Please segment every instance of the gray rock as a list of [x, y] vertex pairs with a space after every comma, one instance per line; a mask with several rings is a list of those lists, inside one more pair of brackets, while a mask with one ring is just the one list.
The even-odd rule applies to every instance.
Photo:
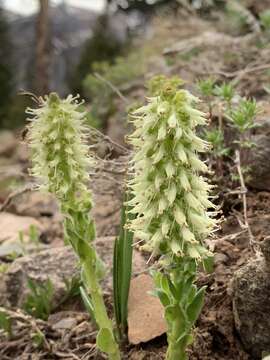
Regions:
[[17, 145], [17, 141], [14, 135], [11, 131], [5, 130], [0, 132], [0, 156], [8, 156], [12, 155], [15, 150]]
[[[23, 304], [29, 291], [27, 283], [28, 277], [38, 283], [44, 283], [49, 278], [53, 284], [54, 289], [53, 304], [53, 308], [60, 304], [66, 292], [66, 280], [70, 280], [75, 276], [79, 276], [80, 273], [78, 265], [78, 260], [72, 249], [68, 245], [41, 251], [37, 253], [19, 258], [15, 260], [4, 274], [0, 275], [0, 305], [5, 306], [14, 306], [21, 307]], [[112, 290], [112, 263], [113, 255], [114, 237], [105, 237], [96, 239], [96, 247], [99, 254], [106, 265], [107, 274], [102, 284], [106, 294], [111, 294]], [[134, 250], [133, 263], [133, 271], [136, 273], [145, 269], [145, 262], [143, 257], [138, 251]]]
[[47, 279], [50, 279], [53, 284], [54, 289], [53, 306], [57, 306], [61, 301], [66, 292], [66, 288], [65, 279], [73, 279], [71, 278], [79, 274], [79, 270], [77, 266], [77, 258], [70, 247], [60, 247], [42, 251], [39, 253], [16, 259], [3, 275], [0, 287], [5, 288], [5, 292], [0, 294], [0, 304], [6, 306], [12, 306], [21, 307], [25, 301], [29, 290], [27, 283], [29, 278], [38, 283], [45, 283]]
[[270, 268], [269, 257], [270, 239], [266, 239], [261, 249], [266, 256], [266, 258], [262, 256], [252, 260], [234, 274], [232, 285], [233, 303], [233, 309], [236, 328], [239, 334], [243, 344], [246, 350], [251, 353], [254, 359], [261, 359], [263, 352], [269, 353], [270, 349], [270, 323], [269, 319], [270, 309]]
[[[269, 160], [270, 156], [270, 110], [269, 113], [266, 107], [267, 113], [255, 120], [259, 126], [256, 128], [255, 133], [251, 137], [251, 142], [253, 142], [255, 146], [245, 153], [242, 160], [243, 165], [250, 167], [249, 177], [248, 182], [249, 185], [256, 189], [263, 190], [270, 190], [270, 164]], [[263, 107], [266, 105], [260, 105], [259, 106]]]
[[32, 192], [27, 192], [20, 197], [13, 206], [15, 213], [25, 216], [37, 217], [44, 216], [50, 217], [58, 212], [58, 206], [57, 202], [54, 197], [50, 194], [45, 192], [37, 191], [30, 191]]

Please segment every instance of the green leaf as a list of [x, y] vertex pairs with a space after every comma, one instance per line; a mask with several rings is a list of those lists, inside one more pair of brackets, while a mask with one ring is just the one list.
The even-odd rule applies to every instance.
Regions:
[[188, 334], [184, 333], [184, 334], [180, 336], [177, 340], [177, 342], [182, 348], [186, 348], [189, 345], [193, 343], [193, 336], [190, 334]]
[[44, 334], [39, 330], [37, 332], [33, 334], [32, 339], [35, 345], [39, 348], [43, 345], [45, 338]]
[[[93, 261], [94, 257], [95, 259], [95, 254], [93, 249], [91, 245], [83, 239], [81, 238], [79, 238], [77, 244], [77, 252], [81, 260], [82, 259], [84, 261]], [[77, 236], [78, 238], [78, 235]]]
[[96, 343], [98, 348], [103, 352], [110, 354], [114, 353], [116, 349], [115, 348], [114, 338], [112, 333], [110, 329], [106, 328], [101, 328], [98, 333], [97, 336]]
[[204, 270], [208, 273], [212, 273], [214, 269], [214, 256], [210, 256], [203, 259], [203, 264]]
[[104, 263], [98, 255], [96, 258], [96, 270], [95, 268], [97, 278], [99, 279], [97, 280], [101, 280], [105, 277], [106, 273], [106, 267]]
[[90, 298], [83, 287], [81, 285], [80, 290], [81, 296], [86, 309], [91, 317], [92, 319], [92, 320], [96, 322], [94, 311], [94, 308], [92, 302]]
[[0, 311], [0, 328], [3, 329], [10, 337], [12, 334], [12, 324], [11, 319], [8, 314], [4, 311]]
[[187, 315], [189, 320], [191, 324], [194, 324], [198, 317], [201, 311], [203, 304], [204, 300], [204, 296], [206, 287], [202, 287], [197, 293], [192, 302], [188, 307], [187, 310]]
[[[127, 308], [130, 284], [131, 279], [132, 265], [133, 243], [133, 233], [129, 231], [126, 227], [127, 223], [135, 215], [130, 214], [127, 207], [123, 204], [121, 214], [121, 221], [119, 237], [116, 238], [114, 246], [113, 269], [113, 282], [114, 304], [114, 308], [117, 325], [120, 330], [120, 337], [122, 332], [127, 326]], [[129, 200], [129, 196], [127, 193], [125, 196], [125, 205]]]
[[181, 306], [174, 304], [176, 305], [170, 305], [165, 308], [165, 316], [166, 320], [170, 323], [174, 322], [175, 320], [180, 321], [183, 325], [183, 330], [185, 327], [186, 321], [186, 317], [184, 312]]
[[159, 298], [164, 307], [166, 307], [170, 304], [170, 300], [167, 294], [160, 289], [156, 289], [155, 292], [155, 293]]
[[38, 283], [29, 278], [28, 279], [27, 284], [30, 291], [26, 298], [24, 304], [23, 302], [23, 307], [26, 312], [36, 317], [41, 319], [46, 320], [50, 314], [52, 309], [52, 300], [54, 292], [54, 288], [52, 283], [50, 279], [47, 279], [45, 283]]

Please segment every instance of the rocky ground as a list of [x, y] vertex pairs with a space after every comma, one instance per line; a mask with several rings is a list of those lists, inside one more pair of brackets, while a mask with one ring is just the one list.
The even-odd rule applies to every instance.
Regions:
[[[209, 19], [201, 19], [186, 10], [177, 15], [159, 16], [153, 21], [151, 33], [146, 39], [139, 39], [145, 48], [151, 47], [151, 55], [147, 60], [147, 71], [145, 77], [136, 79], [136, 84], [122, 90], [129, 102], [140, 101], [145, 93], [143, 83], [152, 75], [156, 73], [179, 75], [187, 82], [187, 87], [194, 91], [194, 82], [198, 77], [213, 76], [220, 80], [232, 80], [242, 95], [255, 96], [262, 109], [257, 121], [261, 126], [253, 132], [252, 139], [257, 145], [247, 158], [251, 169], [251, 178], [248, 184], [247, 203], [247, 219], [257, 245], [255, 251], [250, 244], [250, 237], [247, 230], [243, 225], [243, 206], [241, 198], [225, 175], [219, 195], [219, 201], [223, 205], [224, 219], [221, 230], [209, 245], [215, 253], [214, 272], [209, 275], [201, 274], [199, 283], [208, 285], [205, 307], [197, 324], [195, 340], [189, 351], [191, 360], [237, 360], [260, 359], [262, 352], [270, 350], [270, 331], [268, 318], [265, 314], [270, 312], [267, 243], [270, 227], [270, 169], [269, 165], [270, 145], [269, 94], [263, 89], [269, 80], [269, 46], [260, 47], [261, 35], [253, 29], [239, 36], [231, 33], [220, 13], [213, 13]], [[77, 259], [69, 248], [64, 246], [61, 215], [53, 198], [38, 191], [31, 190], [34, 186], [28, 173], [29, 161], [27, 145], [20, 142], [20, 133], [0, 132], [0, 304], [12, 319], [12, 332], [8, 338], [0, 331], [0, 360], [19, 359], [103, 359], [95, 347], [96, 329], [89, 319], [76, 292], [72, 294], [66, 279], [78, 281]], [[101, 158], [99, 169], [93, 174], [91, 186], [95, 196], [94, 216], [97, 224], [97, 250], [111, 269], [113, 242], [119, 228], [122, 187], [129, 150], [114, 143], [124, 144], [124, 135], [129, 131], [124, 119], [126, 105], [117, 95], [114, 99], [117, 110], [108, 120], [107, 132], [112, 141], [99, 135], [96, 148]], [[146, 271], [146, 256], [135, 249], [134, 258], [134, 279], [132, 284], [129, 306], [129, 339], [132, 344], [125, 347], [126, 360], [163, 359], [166, 348], [165, 327], [157, 299], [147, 294], [152, 285]], [[27, 315], [21, 308], [25, 302], [29, 289], [28, 278], [43, 283], [49, 278], [53, 284], [52, 310], [47, 322]], [[111, 297], [111, 276], [104, 285], [107, 306], [112, 312]], [[261, 243], [264, 247], [265, 261], [260, 251]]]

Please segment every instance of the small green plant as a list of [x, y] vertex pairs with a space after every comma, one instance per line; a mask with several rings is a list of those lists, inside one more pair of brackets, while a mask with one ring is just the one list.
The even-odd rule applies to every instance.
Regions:
[[[40, 241], [38, 233], [38, 231], [35, 225], [30, 225], [29, 230], [28, 238], [29, 236], [29, 238], [26, 242], [25, 235], [22, 231], [19, 231], [19, 240], [21, 248], [21, 253], [24, 255], [28, 254], [27, 243], [33, 244], [37, 249], [40, 247]], [[17, 256], [21, 255], [17, 253]]]
[[150, 85], [152, 95], [148, 104], [135, 111], [133, 115], [134, 132], [129, 138], [135, 152], [132, 162], [132, 168], [134, 175], [129, 184], [133, 197], [128, 203], [132, 208], [130, 212], [137, 215], [135, 219], [130, 221], [130, 228], [139, 239], [144, 239], [145, 243], [142, 248], [149, 251], [154, 255], [160, 255], [159, 271], [154, 272], [157, 293], [165, 308], [165, 315], [168, 325], [167, 339], [169, 343], [166, 360], [187, 360], [186, 348], [192, 341], [192, 330], [202, 307], [205, 288], [198, 289], [194, 283], [198, 266], [202, 264], [207, 264], [212, 255], [204, 245], [204, 239], [211, 235], [216, 222], [210, 209], [216, 208], [208, 198], [211, 187], [199, 173], [208, 171], [207, 165], [198, 158], [198, 154], [208, 151], [209, 144], [196, 135], [195, 128], [206, 124], [205, 114], [195, 108], [198, 99], [190, 93], [180, 87], [182, 83], [176, 78], [168, 79], [160, 76], [153, 79]]
[[129, 220], [135, 217], [127, 211], [125, 204], [122, 206], [121, 217], [120, 231], [119, 235], [115, 241], [114, 250], [113, 277], [113, 283], [114, 305], [115, 317], [119, 336], [122, 341], [127, 327], [127, 312], [128, 298], [131, 278], [132, 268], [133, 240], [133, 232], [129, 231], [126, 226]]
[[218, 96], [226, 102], [228, 106], [230, 106], [232, 100], [235, 95], [235, 90], [232, 84], [228, 83], [222, 83], [220, 86], [216, 85], [214, 89], [214, 93], [217, 97]]
[[224, 146], [224, 136], [223, 131], [222, 131], [216, 127], [209, 130], [205, 131], [205, 138], [212, 146], [211, 151], [211, 155], [215, 157], [215, 158], [219, 158], [225, 156], [226, 156], [230, 153], [230, 149]]
[[71, 95], [62, 101], [54, 92], [47, 97], [40, 99], [40, 106], [36, 109], [28, 109], [27, 113], [31, 115], [29, 130], [29, 140], [33, 161], [32, 173], [38, 180], [41, 188], [53, 194], [58, 200], [64, 219], [64, 228], [66, 241], [70, 244], [80, 260], [82, 283], [81, 292], [85, 303], [90, 313], [94, 318], [99, 328], [97, 339], [97, 347], [108, 355], [110, 360], [120, 360], [119, 348], [114, 336], [113, 325], [107, 314], [99, 282], [102, 271], [101, 262], [95, 250], [93, 243], [95, 236], [95, 226], [90, 214], [92, 206], [92, 196], [87, 186], [89, 181], [88, 169], [96, 164], [89, 152], [89, 148], [86, 144], [87, 129], [84, 125], [85, 114], [80, 111], [81, 103]]
[[270, 31], [270, 9], [268, 9], [264, 11], [259, 14], [261, 25], [262, 25], [264, 30], [268, 32]]
[[64, 279], [65, 284], [66, 288], [66, 294], [64, 297], [64, 301], [66, 301], [66, 300], [74, 297], [80, 294], [80, 286], [82, 285], [81, 278], [78, 276], [74, 276], [70, 279]]
[[12, 321], [10, 317], [7, 313], [2, 307], [0, 310], [0, 329], [2, 329], [9, 337], [12, 336]]
[[5, 263], [1, 263], [0, 266], [0, 274], [2, 274], [6, 273], [9, 267], [9, 264]]
[[[212, 84], [211, 89], [213, 90], [206, 92], [210, 96], [206, 98], [212, 110], [214, 104], [219, 107], [218, 113], [220, 113], [221, 121], [219, 121], [219, 126], [213, 126], [212, 129], [205, 131], [205, 139], [212, 144], [213, 150], [210, 155], [215, 157], [217, 161], [217, 169], [222, 170], [222, 163], [221, 163], [223, 156], [228, 157], [236, 146], [237, 146], [241, 156], [244, 148], [250, 148], [255, 145], [251, 140], [251, 130], [257, 127], [255, 120], [258, 110], [257, 104], [255, 99], [247, 99], [237, 94], [235, 89], [231, 83], [223, 83], [219, 85]], [[226, 146], [224, 140], [224, 128], [226, 125], [231, 126], [235, 129], [234, 140]], [[242, 169], [246, 179], [248, 176], [248, 168], [246, 167]], [[204, 87], [202, 85], [199, 89], [202, 95], [205, 97]], [[234, 180], [239, 176], [235, 174], [231, 174]], [[202, 81], [207, 83], [210, 81], [206, 80]], [[224, 171], [220, 171], [220, 176]]]
[[256, 100], [242, 99], [237, 107], [227, 112], [228, 116], [231, 121], [233, 125], [241, 135], [257, 126], [254, 121], [258, 111]]
[[197, 84], [197, 88], [203, 98], [207, 103], [209, 108], [209, 112], [211, 116], [212, 113], [213, 104], [212, 101], [215, 94], [215, 88], [216, 80], [210, 77], [209, 78], [203, 79], [198, 80], [196, 86]]
[[31, 337], [33, 342], [37, 348], [41, 348], [43, 344], [45, 339], [45, 335], [38, 329], [37, 330]]
[[47, 320], [52, 310], [52, 301], [54, 293], [54, 288], [52, 283], [50, 279], [48, 279], [43, 283], [39, 283], [29, 278], [27, 282], [28, 287], [30, 291], [25, 300], [23, 306], [24, 310], [29, 314], [35, 317], [40, 319]]
[[197, 83], [197, 87], [200, 92], [204, 97], [209, 98], [215, 95], [215, 83], [216, 83], [215, 79], [211, 78], [207, 78], [205, 79], [200, 79]]

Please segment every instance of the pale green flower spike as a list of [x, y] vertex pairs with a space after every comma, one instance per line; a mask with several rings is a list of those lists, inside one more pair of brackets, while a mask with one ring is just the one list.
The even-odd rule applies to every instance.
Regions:
[[159, 261], [161, 271], [153, 272], [157, 295], [164, 306], [168, 329], [167, 333], [168, 343], [167, 360], [187, 360], [186, 347], [192, 343], [192, 330], [202, 308], [205, 288], [198, 289], [195, 283], [198, 264], [203, 262], [205, 268], [209, 265], [211, 254], [204, 245], [204, 239], [212, 234], [216, 221], [212, 218], [217, 212], [207, 210], [216, 208], [211, 202], [208, 195], [211, 187], [201, 173], [208, 172], [207, 165], [199, 159], [199, 153], [209, 151], [209, 144], [196, 135], [195, 131], [197, 126], [206, 124], [205, 114], [194, 107], [199, 100], [186, 90], [179, 88], [179, 79], [167, 79], [161, 76], [153, 79], [151, 89], [154, 96], [148, 99], [148, 104], [135, 111], [133, 115], [134, 132], [129, 138], [135, 152], [132, 162], [133, 178], [129, 183], [133, 197], [129, 204], [132, 208], [131, 212], [138, 215], [129, 225], [132, 230], [139, 239], [144, 240], [145, 244], [142, 248], [151, 252], [155, 255], [163, 255]]
[[100, 350], [107, 353], [110, 360], [120, 360], [120, 355], [118, 345], [114, 337], [112, 323], [107, 314], [99, 284], [101, 264], [92, 242], [95, 237], [95, 227], [89, 213], [92, 206], [91, 192], [86, 188], [89, 180], [88, 168], [94, 165], [94, 161], [89, 155], [89, 149], [86, 143], [86, 128], [83, 124], [85, 116], [78, 108], [81, 104], [76, 97], [68, 96], [65, 100], [61, 100], [57, 94], [53, 93], [41, 100], [40, 108], [34, 109], [27, 109], [27, 113], [31, 115], [29, 130], [29, 143], [32, 153], [32, 160], [33, 164], [32, 173], [38, 180], [41, 187], [55, 195], [59, 202], [64, 216], [64, 227], [66, 239], [72, 246], [79, 258], [82, 270], [82, 278], [84, 286], [81, 290], [83, 299], [99, 327], [97, 338], [97, 345]]
[[49, 97], [43, 99], [40, 107], [36, 109], [27, 109], [27, 114], [33, 115], [29, 127], [29, 131], [30, 147], [32, 151], [32, 162], [33, 164], [32, 173], [39, 181], [41, 187], [54, 194], [62, 204], [67, 201], [76, 196], [85, 201], [90, 205], [91, 199], [90, 194], [86, 187], [89, 177], [87, 169], [95, 162], [88, 156], [88, 147], [85, 143], [86, 135], [86, 127], [82, 124], [86, 113], [79, 112], [78, 107], [82, 104], [78, 102], [76, 97], [69, 96], [64, 100], [60, 100], [57, 94], [52, 93]]
[[135, 153], [132, 164], [135, 174], [130, 184], [134, 197], [130, 203], [134, 207], [132, 211], [137, 214], [137, 219], [131, 223], [131, 228], [136, 233], [143, 233], [147, 244], [143, 247], [157, 254], [173, 253], [178, 256], [188, 255], [197, 259], [205, 257], [207, 251], [203, 246], [203, 240], [212, 233], [215, 221], [206, 209], [215, 207], [208, 199], [208, 193], [211, 187], [199, 173], [207, 172], [207, 165], [199, 159], [198, 154], [209, 150], [209, 144], [198, 137], [195, 133], [196, 126], [206, 124], [205, 114], [193, 107], [199, 100], [186, 90], [178, 89], [175, 81], [164, 80], [158, 95], [149, 99], [149, 103], [136, 111], [133, 117], [133, 123], [136, 131], [129, 137], [130, 143], [134, 146]]

